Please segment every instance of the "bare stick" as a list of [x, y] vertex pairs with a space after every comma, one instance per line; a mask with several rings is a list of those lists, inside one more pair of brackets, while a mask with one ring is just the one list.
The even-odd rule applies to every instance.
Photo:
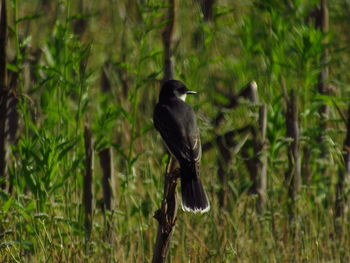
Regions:
[[103, 173], [102, 183], [103, 189], [104, 205], [104, 209], [109, 210], [111, 210], [111, 206], [112, 194], [111, 188], [110, 181], [112, 177], [112, 161], [110, 148], [105, 148], [99, 152], [99, 155], [100, 163]]
[[[318, 78], [318, 92], [323, 95], [328, 95], [330, 94], [328, 85], [329, 69], [327, 64], [328, 60], [328, 50], [329, 49], [325, 48], [322, 55], [321, 60], [321, 64], [326, 65], [323, 66]], [[318, 13], [319, 13], [316, 17], [316, 28], [319, 28], [324, 34], [328, 33], [329, 27], [329, 18], [328, 11], [327, 0], [321, 0], [321, 5]], [[328, 129], [328, 123], [327, 123], [330, 107], [325, 104], [321, 106], [319, 111], [320, 115], [320, 129], [321, 133], [319, 138], [323, 145], [325, 131]], [[321, 153], [321, 157], [325, 157], [327, 153], [324, 146]], [[325, 40], [325, 44], [327, 44]]]
[[206, 21], [212, 21], [214, 17], [213, 14], [213, 6], [215, 2], [215, 0], [199, 0], [201, 7], [205, 22]]
[[[9, 143], [14, 144], [16, 144], [18, 139], [17, 134], [18, 129], [19, 125], [19, 115], [17, 109], [17, 105], [19, 101], [16, 95], [16, 91], [17, 79], [13, 83], [9, 82], [9, 91], [7, 101], [7, 118], [6, 116], [7, 124], [7, 132], [5, 133], [5, 137]], [[8, 180], [8, 184], [7, 188], [9, 193], [12, 193], [13, 189], [13, 182], [12, 180]], [[7, 165], [10, 165], [11, 160], [5, 160], [8, 162]], [[18, 74], [14, 74], [16, 78]], [[8, 151], [6, 148], [5, 149]]]
[[[248, 127], [249, 131], [252, 127], [248, 126], [243, 128], [242, 127], [242, 131], [236, 130], [231, 131], [223, 135], [216, 138], [216, 144], [220, 153], [217, 160], [218, 166], [218, 175], [221, 187], [219, 194], [219, 203], [220, 207], [226, 207], [227, 201], [227, 182], [230, 176], [229, 173], [229, 168], [234, 160], [234, 154], [233, 147], [239, 145], [234, 139], [235, 135], [238, 133], [244, 132]], [[223, 107], [231, 109], [239, 105], [239, 98], [247, 98], [251, 100], [254, 104], [258, 103], [257, 85], [255, 81], [250, 81], [239, 93], [239, 94], [231, 97], [229, 103]], [[224, 113], [220, 111], [214, 120], [214, 124], [217, 128], [224, 119]], [[203, 151], [212, 146], [209, 142], [203, 145]], [[239, 148], [243, 145], [241, 144]], [[243, 143], [244, 145], [245, 139]]]
[[107, 93], [111, 91], [111, 85], [110, 80], [107, 74], [108, 69], [109, 71], [109, 66], [107, 62], [105, 62], [105, 63], [101, 70], [100, 89], [101, 92], [103, 93]]
[[[227, 207], [228, 199], [228, 181], [231, 176], [232, 178], [232, 172], [230, 172], [229, 168], [233, 161], [233, 154], [232, 152], [226, 143], [225, 137], [221, 137], [221, 139], [218, 139], [217, 142], [218, 149], [220, 153], [217, 160], [218, 170], [218, 176], [220, 184], [220, 189], [218, 194], [219, 200], [219, 205], [222, 209], [222, 207]], [[232, 142], [233, 145], [236, 142]]]
[[344, 150], [343, 157], [344, 161], [345, 169], [339, 169], [338, 176], [338, 180], [336, 190], [335, 214], [336, 223], [336, 227], [337, 233], [341, 235], [342, 233], [343, 224], [340, 222], [344, 218], [345, 208], [347, 205], [347, 197], [346, 193], [348, 192], [350, 179], [350, 104], [348, 110], [347, 128], [347, 132], [346, 137], [344, 141]]
[[175, 0], [170, 0], [168, 1], [169, 5], [167, 19], [168, 21], [162, 35], [163, 39], [164, 53], [164, 76], [163, 81], [170, 80], [168, 79], [173, 79], [174, 75], [173, 69], [174, 67], [174, 63], [172, 58], [173, 34], [175, 22]]
[[[177, 179], [180, 177], [179, 170], [175, 169], [175, 160], [171, 157], [169, 168], [166, 172], [163, 197], [161, 209], [157, 210], [154, 216], [157, 220], [159, 224], [152, 262], [155, 263], [161, 263], [165, 261], [169, 248], [174, 226], [175, 226], [177, 209], [176, 193]], [[167, 80], [172, 79], [174, 75], [173, 70], [172, 50], [173, 38], [173, 33], [175, 21], [175, 0], [168, 0], [169, 5], [167, 17], [168, 22], [162, 34], [164, 50], [164, 73], [163, 82]]]
[[[78, 35], [80, 39], [81, 39], [83, 35], [87, 28], [87, 19], [83, 17], [80, 17], [76, 19], [73, 24], [73, 30], [74, 34]], [[78, 4], [78, 8], [80, 16], [81, 15], [83, 15], [84, 11], [84, 1], [82, 0], [80, 0]]]
[[6, 187], [5, 181], [6, 161], [6, 136], [5, 132], [6, 128], [7, 108], [8, 92], [7, 82], [6, 61], [7, 32], [7, 19], [6, 0], [2, 0], [0, 24], [0, 177], [1, 189]]
[[[121, 57], [120, 60], [124, 63], [128, 62], [127, 61], [127, 56], [128, 52], [127, 50], [128, 44], [127, 42], [126, 31], [128, 27], [127, 21], [127, 17], [126, 15], [123, 21], [123, 28], [121, 36], [120, 47], [120, 53]], [[130, 89], [129, 84], [130, 80], [129, 79], [128, 70], [124, 67], [117, 67], [117, 72], [121, 83], [123, 98], [126, 98], [129, 90]]]
[[267, 157], [264, 150], [266, 143], [266, 136], [267, 114], [267, 107], [265, 103], [264, 105], [260, 106], [259, 111], [259, 138], [256, 139], [255, 147], [255, 155], [258, 156], [258, 160], [256, 163], [257, 168], [257, 172], [256, 193], [258, 194], [258, 198], [257, 209], [258, 213], [263, 213], [265, 209], [266, 198], [267, 180]]
[[19, 124], [19, 115], [17, 110], [17, 106], [19, 102], [19, 101], [16, 94], [17, 88], [17, 82], [18, 74], [13, 74], [12, 72], [12, 77], [8, 84], [9, 88], [8, 100], [7, 109], [8, 134], [8, 140], [13, 144], [17, 143], [17, 135]]
[[303, 184], [305, 185], [309, 185], [311, 180], [312, 172], [310, 166], [311, 156], [311, 152], [310, 145], [304, 145], [303, 148], [303, 154], [301, 167], [302, 173], [301, 171], [302, 175]]
[[[291, 141], [289, 148], [288, 154], [289, 166], [288, 170], [285, 175], [286, 182], [289, 186], [288, 191], [292, 202], [294, 203], [296, 196], [299, 193], [301, 185], [301, 168], [299, 154], [299, 134], [298, 111], [296, 97], [293, 89], [287, 102], [286, 123], [287, 136]], [[290, 211], [292, 217], [292, 211]]]
[[105, 217], [105, 225], [106, 237], [108, 241], [111, 241], [113, 237], [113, 234], [111, 221], [110, 214], [105, 213], [107, 209], [107, 211], [111, 211], [112, 205], [112, 192], [111, 183], [113, 170], [112, 165], [112, 160], [111, 149], [109, 148], [105, 148], [99, 152], [100, 165], [102, 169], [103, 173], [102, 181], [103, 191], [103, 200], [104, 198], [103, 210]]
[[257, 207], [257, 211], [259, 214], [264, 212], [266, 199], [266, 187], [267, 183], [266, 172], [266, 155], [264, 154], [265, 150], [266, 140], [267, 109], [265, 104], [259, 107], [259, 116], [258, 125], [252, 126], [251, 125], [252, 142], [254, 153], [252, 157], [249, 153], [249, 147], [243, 147], [242, 154], [245, 159], [245, 163], [250, 175], [253, 184], [250, 190], [251, 194], [256, 194], [258, 197]]
[[[19, 101], [17, 93], [18, 86], [18, 82], [21, 72], [15, 72], [7, 71], [7, 88], [8, 92], [7, 103], [7, 115], [6, 119], [7, 123], [6, 132], [6, 138], [8, 142], [12, 144], [16, 144], [18, 140], [18, 135], [17, 135], [19, 127], [19, 114], [17, 108]], [[12, 183], [10, 180], [8, 187], [10, 193], [12, 190]], [[16, 58], [11, 62], [15, 64], [18, 58]], [[7, 166], [11, 160], [7, 160]], [[6, 150], [9, 151], [9, 149]]]
[[[250, 126], [247, 126], [239, 130], [233, 130], [224, 134], [220, 136], [216, 137], [216, 144], [218, 148], [220, 154], [217, 159], [218, 169], [218, 176], [220, 183], [221, 187], [219, 193], [219, 203], [220, 207], [226, 207], [228, 202], [228, 183], [227, 183], [232, 174], [229, 169], [230, 165], [234, 162], [234, 156], [244, 144], [248, 137], [248, 133], [250, 130]], [[246, 134], [245, 138], [239, 142], [236, 140], [235, 136], [239, 134]], [[207, 142], [203, 148], [205, 152], [209, 146]]]
[[[177, 179], [180, 177], [179, 170], [175, 168], [175, 160], [171, 157], [170, 163], [165, 175], [163, 199], [162, 202], [161, 209], [157, 210], [154, 216], [157, 220], [159, 224], [158, 227], [157, 235], [152, 262], [155, 263], [161, 263], [165, 261], [169, 248], [171, 239], [176, 221], [177, 206], [176, 193]], [[169, 5], [167, 17], [168, 21], [162, 35], [164, 50], [164, 73], [163, 82], [170, 79], [173, 79], [174, 74], [173, 69], [172, 51], [173, 39], [173, 34], [175, 22], [175, 0], [168, 0]]]
[[85, 223], [86, 239], [89, 240], [91, 232], [92, 224], [92, 175], [93, 171], [92, 162], [93, 158], [92, 145], [91, 133], [90, 129], [86, 124], [84, 130], [85, 152], [85, 170], [84, 183], [83, 202], [85, 210]]
[[180, 176], [179, 169], [175, 169], [175, 160], [171, 157], [171, 161], [167, 172], [165, 176], [163, 198], [161, 208], [155, 212], [154, 218], [159, 222], [156, 241], [154, 248], [154, 252], [153, 256], [152, 263], [160, 263], [165, 262], [166, 257], [169, 249], [171, 239], [175, 225], [176, 221], [177, 208], [176, 191], [177, 181]]

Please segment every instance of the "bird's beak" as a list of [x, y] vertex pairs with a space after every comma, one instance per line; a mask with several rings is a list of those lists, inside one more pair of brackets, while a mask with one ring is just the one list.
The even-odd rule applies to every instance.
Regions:
[[190, 91], [190, 90], [185, 93], [187, 94], [196, 94], [198, 93], [194, 91]]

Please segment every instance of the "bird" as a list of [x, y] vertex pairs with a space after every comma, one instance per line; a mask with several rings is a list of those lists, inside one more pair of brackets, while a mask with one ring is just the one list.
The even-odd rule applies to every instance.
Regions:
[[198, 130], [195, 113], [191, 106], [185, 103], [186, 96], [190, 94], [195, 94], [198, 92], [188, 90], [185, 84], [177, 80], [172, 79], [164, 82], [159, 93], [159, 100], [154, 109], [153, 118], [154, 125], [160, 134], [170, 154], [178, 161], [180, 168], [182, 207], [184, 211], [199, 213], [209, 212], [210, 204], [199, 177], [200, 173], [199, 169], [202, 153], [199, 129]]

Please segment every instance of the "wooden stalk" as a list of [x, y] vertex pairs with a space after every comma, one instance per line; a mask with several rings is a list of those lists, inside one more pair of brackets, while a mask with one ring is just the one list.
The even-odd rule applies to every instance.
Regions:
[[89, 240], [92, 228], [92, 185], [93, 163], [93, 155], [92, 144], [91, 131], [90, 129], [86, 124], [84, 130], [85, 152], [85, 174], [84, 179], [83, 198], [83, 202], [85, 210], [85, 223], [86, 239]]
[[229, 172], [229, 168], [231, 164], [233, 161], [233, 155], [227, 142], [224, 137], [219, 137], [218, 141], [217, 139], [217, 144], [220, 155], [217, 160], [218, 166], [218, 176], [220, 184], [220, 189], [218, 194], [219, 200], [219, 204], [220, 208], [227, 207], [228, 199], [227, 193], [228, 191], [228, 181], [231, 176], [232, 178], [232, 173]]
[[336, 188], [335, 216], [336, 228], [338, 234], [341, 235], [342, 233], [343, 225], [341, 221], [344, 217], [345, 212], [347, 204], [347, 197], [346, 193], [348, 192], [350, 180], [350, 104], [348, 110], [347, 128], [347, 132], [346, 137], [344, 141], [344, 149], [343, 156], [345, 169], [343, 168], [339, 169], [338, 174], [338, 180]]
[[[229, 168], [234, 160], [234, 155], [239, 152], [242, 147], [248, 138], [248, 134], [251, 130], [251, 126], [242, 127], [244, 128], [229, 131], [222, 135], [218, 135], [214, 140], [204, 143], [202, 147], [202, 151], [205, 152], [210, 150], [215, 146], [217, 146], [220, 154], [217, 159], [218, 167], [218, 176], [221, 187], [219, 193], [219, 203], [220, 207], [226, 207], [228, 200], [227, 191], [228, 181], [231, 176], [229, 172]], [[235, 137], [240, 134], [243, 135], [243, 139], [238, 142]]]
[[[117, 72], [121, 83], [123, 98], [127, 98], [128, 92], [130, 88], [129, 85], [129, 77], [128, 70], [124, 67], [117, 67]], [[127, 61], [127, 56], [128, 52], [127, 48], [128, 46], [126, 34], [126, 28], [128, 28], [127, 20], [126, 16], [122, 24], [124, 25], [121, 36], [120, 47], [120, 53], [121, 57], [120, 60], [124, 63], [128, 62]]]
[[[171, 156], [169, 166], [167, 168], [164, 183], [164, 190], [162, 204], [160, 209], [156, 211], [154, 217], [159, 222], [158, 226], [156, 242], [154, 248], [152, 263], [160, 263], [165, 262], [176, 221], [177, 207], [176, 192], [177, 180], [180, 176], [179, 169], [175, 169], [175, 161]], [[172, 46], [173, 44], [173, 33], [175, 25], [175, 15], [176, 11], [175, 8], [176, 4], [175, 0], [168, 0], [169, 6], [167, 16], [168, 21], [162, 34], [162, 37], [164, 49], [164, 74], [162, 82], [164, 82], [174, 77], [172, 54], [173, 50]]]
[[266, 171], [266, 155], [264, 154], [264, 150], [266, 143], [266, 137], [267, 111], [265, 104], [259, 107], [259, 116], [258, 125], [251, 127], [252, 140], [251, 141], [254, 153], [252, 157], [249, 154], [249, 147], [243, 147], [242, 154], [245, 159], [245, 163], [250, 174], [251, 179], [253, 184], [250, 190], [251, 193], [258, 196], [257, 207], [257, 211], [259, 214], [263, 213], [265, 209], [266, 197], [266, 188], [267, 184]]
[[111, 84], [109, 78], [107, 74], [108, 69], [109, 71], [109, 66], [107, 62], [106, 61], [101, 71], [100, 88], [101, 93], [107, 93], [111, 91]]
[[[321, 65], [324, 65], [318, 77], [318, 92], [322, 95], [330, 95], [329, 87], [328, 83], [329, 73], [329, 68], [327, 64], [328, 62], [328, 50], [329, 49], [325, 48], [322, 55], [321, 60]], [[319, 28], [324, 34], [328, 33], [329, 29], [329, 20], [328, 7], [327, 0], [321, 0], [321, 4], [316, 17], [316, 28]], [[321, 106], [319, 111], [320, 117], [320, 129], [321, 133], [320, 136], [319, 141], [321, 141], [321, 145], [323, 145], [324, 137], [325, 133], [329, 127], [327, 122], [329, 114], [330, 109], [328, 105], [325, 104]], [[327, 152], [324, 146], [321, 152], [321, 157], [326, 157]], [[326, 42], [323, 44], [327, 44]]]
[[158, 227], [156, 241], [154, 248], [154, 252], [153, 256], [152, 263], [161, 263], [165, 262], [167, 254], [169, 249], [172, 236], [176, 222], [177, 207], [176, 192], [177, 182], [180, 175], [180, 170], [175, 168], [175, 160], [171, 157], [169, 168], [165, 175], [164, 188], [163, 198], [161, 208], [155, 212], [154, 218], [158, 221]]
[[267, 180], [267, 157], [265, 153], [264, 154], [264, 150], [266, 143], [266, 136], [267, 114], [267, 107], [265, 103], [264, 105], [260, 106], [259, 111], [259, 137], [255, 139], [254, 148], [255, 154], [258, 158], [256, 165], [257, 174], [256, 183], [256, 192], [258, 195], [257, 212], [261, 214], [265, 211], [266, 198]]
[[[221, 208], [227, 207], [228, 203], [228, 182], [234, 174], [229, 169], [235, 159], [234, 157], [240, 150], [245, 143], [249, 135], [250, 127], [249, 125], [238, 130], [233, 130], [228, 132], [223, 135], [217, 136], [215, 140], [215, 144], [218, 148], [220, 154], [217, 159], [218, 167], [218, 176], [221, 187], [219, 193], [219, 204]], [[213, 146], [214, 146], [212, 142], [209, 142], [203, 145], [203, 152], [209, 150]], [[235, 136], [242, 133], [243, 137], [238, 143]]]
[[175, 9], [176, 5], [175, 0], [170, 0], [168, 1], [169, 5], [167, 19], [168, 21], [166, 25], [162, 35], [164, 50], [164, 75], [163, 82], [170, 79], [173, 79], [174, 75], [174, 64], [172, 56], [173, 48], [173, 33], [175, 26], [175, 14], [176, 10]]
[[103, 172], [102, 183], [103, 188], [104, 208], [106, 210], [111, 210], [111, 205], [112, 195], [111, 184], [110, 184], [112, 177], [112, 171], [113, 171], [112, 167], [112, 163], [111, 152], [110, 148], [106, 148], [102, 150], [99, 153], [100, 164]]
[[[221, 187], [219, 194], [219, 203], [220, 207], [226, 207], [228, 197], [227, 194], [227, 189], [228, 181], [231, 176], [229, 174], [229, 168], [232, 163], [234, 159], [233, 153], [235, 152], [234, 148], [240, 148], [244, 144], [245, 140], [240, 144], [235, 141], [234, 138], [237, 133], [244, 133], [247, 129], [250, 130], [250, 125], [239, 130], [234, 130], [222, 135], [216, 136], [215, 142], [218, 148], [220, 154], [217, 159], [218, 167], [218, 176]], [[228, 109], [232, 109], [238, 106], [240, 98], [250, 99], [254, 104], [258, 103], [257, 85], [255, 81], [250, 81], [237, 95], [232, 96], [229, 103], [223, 107]], [[219, 127], [223, 120], [225, 116], [223, 111], [219, 111], [219, 112], [215, 118], [213, 123], [215, 127]], [[213, 142], [209, 142], [203, 145], [203, 151], [205, 151], [213, 146]]]
[[215, 2], [215, 0], [199, 0], [201, 7], [205, 22], [206, 21], [212, 21], [214, 17], [213, 14], [213, 6]]
[[6, 126], [7, 112], [8, 90], [7, 83], [6, 60], [7, 34], [7, 13], [6, 0], [2, 0], [1, 10], [0, 25], [0, 180], [1, 188], [5, 189], [6, 185], [5, 180], [6, 180], [5, 176], [6, 168]]
[[[288, 186], [288, 192], [291, 203], [293, 206], [297, 195], [299, 193], [301, 186], [301, 169], [299, 151], [299, 128], [298, 115], [297, 100], [295, 94], [293, 89], [287, 102], [286, 121], [287, 138], [291, 140], [289, 147], [288, 154], [289, 167], [285, 175], [285, 179]], [[294, 211], [290, 210], [292, 216], [293, 212]]]
[[17, 135], [19, 124], [19, 115], [17, 110], [17, 106], [19, 102], [18, 98], [17, 97], [17, 86], [18, 74], [16, 73], [17, 74], [12, 73], [8, 84], [9, 88], [9, 91], [7, 104], [7, 108], [8, 136], [8, 141], [13, 144], [15, 144], [16, 143], [18, 138]]
[[[18, 139], [17, 133], [19, 125], [19, 115], [17, 109], [18, 99], [16, 95], [16, 91], [17, 79], [11, 84], [10, 82], [9, 86], [10, 88], [7, 105], [7, 132], [6, 136], [5, 136], [9, 143], [14, 144], [16, 144]], [[7, 183], [8, 185], [7, 187], [9, 193], [12, 193], [13, 189], [13, 182], [10, 177]], [[7, 163], [7, 165], [10, 165], [10, 163]], [[7, 160], [7, 162], [11, 161]], [[16, 76], [14, 77], [17, 77], [17, 73]]]
[[[88, 19], [87, 21], [87, 19], [83, 17], [80, 17], [76, 19], [73, 24], [73, 30], [74, 34], [78, 35], [81, 40], [82, 38], [82, 37], [85, 32], [87, 28]], [[78, 8], [79, 12], [80, 15], [84, 14], [84, 9], [85, 11], [84, 5], [84, 1], [82, 0], [80, 0], [78, 4]]]
[[312, 173], [310, 166], [311, 158], [311, 150], [309, 145], [304, 145], [303, 148], [303, 153], [301, 169], [302, 169], [302, 174], [303, 184], [305, 185], [309, 185], [311, 181]]
[[109, 148], [105, 148], [99, 152], [99, 155], [100, 165], [102, 169], [103, 173], [102, 181], [103, 191], [103, 211], [105, 215], [105, 230], [106, 234], [105, 236], [108, 241], [111, 242], [113, 238], [113, 233], [112, 229], [113, 225], [111, 223], [111, 214], [107, 214], [106, 211], [111, 211], [112, 207], [112, 190], [111, 183], [113, 170], [112, 161], [111, 149]]

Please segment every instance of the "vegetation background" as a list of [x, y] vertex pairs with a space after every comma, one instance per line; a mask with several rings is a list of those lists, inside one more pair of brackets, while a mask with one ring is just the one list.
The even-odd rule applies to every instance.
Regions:
[[[174, 77], [183, 81], [190, 89], [198, 91], [198, 96], [187, 98], [197, 113], [202, 142], [208, 146], [202, 157], [201, 176], [211, 201], [210, 213], [196, 215], [179, 211], [167, 262], [350, 262], [350, 230], [347, 203], [349, 173], [344, 158], [346, 154], [347, 108], [349, 103], [350, 33], [350, 0], [328, 0], [329, 28], [320, 25], [323, 0], [248, 0], [193, 1], [176, 1], [176, 17], [173, 36]], [[170, 2], [151, 0], [56, 0], [7, 0], [8, 37], [7, 54], [8, 87], [12, 89], [8, 104], [6, 172], [1, 177], [3, 187], [0, 193], [0, 262], [151, 262], [157, 227], [153, 214], [161, 206], [164, 173], [167, 157], [160, 138], [153, 126], [152, 116], [164, 71], [162, 33], [167, 22], [166, 16]], [[86, 148], [90, 132], [92, 139], [93, 159], [91, 225], [86, 221], [83, 197], [87, 167]], [[267, 172], [267, 185], [262, 209], [256, 209], [261, 196], [255, 187], [255, 176], [250, 169], [249, 161], [258, 161], [261, 156]], [[101, 152], [104, 148], [111, 152], [113, 172], [111, 179], [112, 198], [110, 207], [106, 206], [103, 193], [103, 164]], [[259, 118], [259, 107], [266, 103], [267, 121], [265, 146], [257, 151], [254, 130]], [[294, 115], [300, 136], [296, 139], [289, 131], [288, 120], [292, 89], [297, 107]], [[256, 80], [259, 102], [245, 99], [244, 86], [252, 80]], [[218, 138], [225, 133], [234, 141], [220, 146]], [[219, 125], [214, 121], [219, 113], [225, 120]], [[301, 177], [301, 183], [294, 189], [296, 176]], [[322, 111], [325, 107], [329, 111], [324, 116]], [[323, 93], [320, 85], [327, 86]], [[212, 9], [205, 11], [212, 4]]]

